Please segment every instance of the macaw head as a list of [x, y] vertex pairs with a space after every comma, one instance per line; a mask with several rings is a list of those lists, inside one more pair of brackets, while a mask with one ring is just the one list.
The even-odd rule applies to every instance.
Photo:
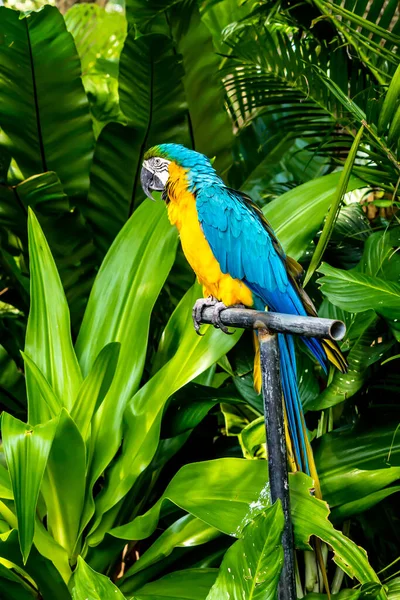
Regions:
[[152, 147], [145, 153], [141, 173], [141, 183], [144, 193], [150, 198], [154, 200], [152, 196], [153, 191], [163, 192], [170, 176], [171, 168], [174, 166], [182, 168], [187, 176], [189, 189], [195, 188], [199, 177], [212, 174], [216, 175], [209, 159], [202, 154], [178, 144], [167, 143]]

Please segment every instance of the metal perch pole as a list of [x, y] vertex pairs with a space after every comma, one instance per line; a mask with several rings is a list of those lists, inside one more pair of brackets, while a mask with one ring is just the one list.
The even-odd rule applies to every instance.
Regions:
[[[280, 498], [284, 516], [284, 527], [282, 537], [282, 543], [284, 554], [284, 563], [278, 588], [278, 600], [296, 600], [294, 561], [294, 544], [290, 510], [290, 501], [288, 475], [286, 443], [285, 439], [279, 352], [277, 333], [286, 333], [312, 337], [329, 338], [333, 340], [343, 339], [346, 329], [343, 321], [319, 318], [298, 316], [236, 308], [228, 308], [220, 313], [221, 322], [225, 325], [246, 329], [257, 329], [259, 333], [260, 353], [262, 376], [262, 385], [266, 433], [270, 489], [272, 503]], [[202, 323], [212, 324], [213, 307], [206, 307], [202, 313]]]

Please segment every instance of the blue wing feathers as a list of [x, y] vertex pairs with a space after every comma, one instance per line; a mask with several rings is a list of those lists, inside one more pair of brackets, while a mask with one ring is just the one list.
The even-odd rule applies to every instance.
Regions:
[[[228, 273], [234, 278], [244, 281], [253, 292], [255, 308], [263, 309], [267, 306], [272, 311], [306, 316], [306, 311], [299, 295], [287, 273], [284, 252], [279, 252], [269, 232], [256, 212], [242, 200], [240, 195], [222, 185], [202, 186], [196, 190], [196, 205], [201, 226], [214, 255], [218, 261], [223, 272]], [[302, 410], [297, 381], [294, 341], [292, 336], [279, 334], [278, 338], [281, 357], [281, 379], [288, 419], [297, 461], [305, 471], [309, 472], [303, 429]], [[320, 363], [326, 368], [326, 355], [319, 340], [308, 338], [302, 339]]]

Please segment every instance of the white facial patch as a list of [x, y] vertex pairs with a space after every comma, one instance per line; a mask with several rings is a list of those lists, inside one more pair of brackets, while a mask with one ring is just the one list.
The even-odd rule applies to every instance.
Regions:
[[143, 167], [149, 171], [155, 174], [164, 186], [166, 184], [169, 177], [169, 167], [170, 161], [164, 158], [158, 157], [153, 157], [148, 159], [143, 162]]

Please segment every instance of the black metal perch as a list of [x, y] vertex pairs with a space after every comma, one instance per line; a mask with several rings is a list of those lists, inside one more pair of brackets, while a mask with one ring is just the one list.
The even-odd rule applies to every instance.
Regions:
[[[337, 341], [344, 337], [346, 329], [343, 321], [319, 318], [298, 316], [267, 312], [261, 312], [243, 308], [228, 308], [220, 313], [221, 323], [227, 326], [246, 329], [257, 329], [259, 333], [260, 353], [265, 424], [267, 436], [267, 447], [269, 476], [271, 499], [273, 503], [280, 498], [284, 516], [284, 528], [282, 538], [282, 543], [284, 554], [284, 563], [278, 588], [278, 600], [296, 600], [293, 533], [291, 519], [287, 459], [280, 374], [280, 363], [277, 333], [286, 333], [310, 337], [329, 338]], [[212, 324], [213, 307], [206, 307], [202, 313], [202, 324]]]

